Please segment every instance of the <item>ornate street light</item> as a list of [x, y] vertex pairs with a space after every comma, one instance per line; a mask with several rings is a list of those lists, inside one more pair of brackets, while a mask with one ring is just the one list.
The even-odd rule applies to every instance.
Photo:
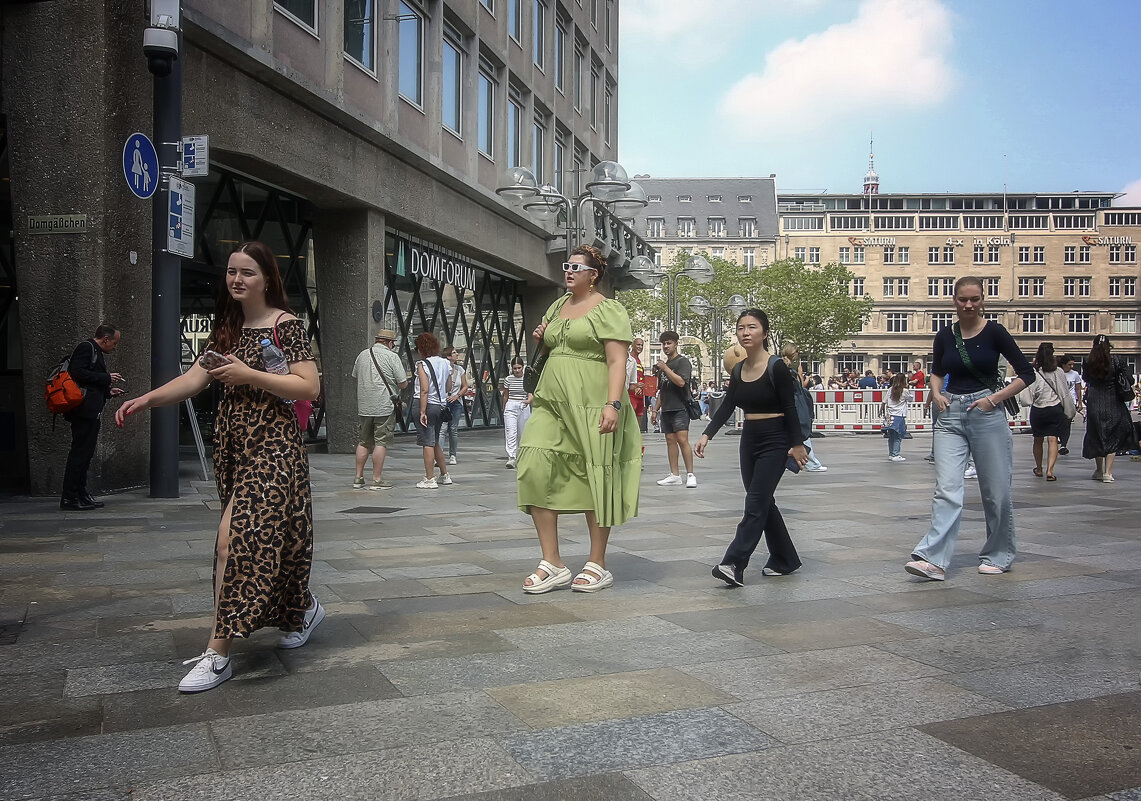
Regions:
[[648, 202], [643, 187], [631, 183], [624, 168], [615, 161], [603, 161], [593, 167], [585, 191], [573, 200], [563, 195], [552, 185], [539, 186], [531, 169], [515, 166], [505, 171], [502, 184], [494, 191], [510, 203], [520, 205], [522, 211], [536, 223], [548, 228], [552, 223], [557, 227], [565, 222], [567, 252], [588, 239], [587, 232], [593, 230], [594, 242], [610, 263], [616, 283], [626, 288], [651, 288], [656, 279], [653, 271], [640, 262], [636, 269], [631, 270], [634, 260], [654, 251], [623, 221], [633, 219]]
[[[747, 300], [739, 294], [733, 294], [724, 306], [715, 306], [702, 296], [696, 295], [691, 298], [688, 304], [688, 308], [693, 314], [701, 316], [711, 316], [711, 323], [715, 342], [719, 349], [723, 342], [723, 314], [728, 311], [733, 313], [735, 317], [744, 312], [747, 307]], [[716, 377], [716, 385], [721, 386], [721, 362], [718, 354], [714, 354]]]

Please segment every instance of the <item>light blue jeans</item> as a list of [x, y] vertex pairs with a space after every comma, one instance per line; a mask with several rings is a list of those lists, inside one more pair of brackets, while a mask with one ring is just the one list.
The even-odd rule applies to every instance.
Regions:
[[811, 438], [804, 440], [804, 445], [808, 453], [808, 461], [806, 464], [805, 469], [811, 471], [819, 470], [823, 465], [815, 455], [812, 444]]
[[892, 425], [887, 431], [888, 449], [889, 457], [893, 457], [901, 455], [901, 444], [903, 435], [906, 431], [905, 418], [901, 416], [894, 416], [892, 419]]
[[449, 457], [455, 457], [457, 454], [458, 440], [458, 428], [460, 420], [463, 419], [464, 409], [462, 400], [458, 400], [447, 405], [452, 409], [452, 421], [446, 423], [442, 423], [439, 438], [439, 444], [443, 449], [445, 446], [445, 438], [447, 438], [447, 449]]
[[988, 411], [978, 406], [968, 412], [967, 407], [976, 400], [991, 394], [989, 389], [966, 395], [946, 395], [951, 400], [948, 409], [940, 413], [934, 428], [936, 487], [932, 505], [932, 519], [929, 531], [913, 551], [913, 558], [924, 560], [945, 570], [950, 563], [959, 531], [964, 500], [964, 470], [973, 455], [986, 521], [986, 541], [979, 555], [980, 562], [1008, 570], [1016, 555], [1015, 530], [1012, 496], [1013, 453], [1012, 438], [1003, 406]]

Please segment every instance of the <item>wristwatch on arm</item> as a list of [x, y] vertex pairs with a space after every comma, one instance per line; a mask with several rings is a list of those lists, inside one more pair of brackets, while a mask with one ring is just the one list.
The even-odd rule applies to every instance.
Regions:
[[607, 403], [608, 406], [612, 406], [615, 410], [620, 411], [622, 405], [620, 400], [614, 400]]

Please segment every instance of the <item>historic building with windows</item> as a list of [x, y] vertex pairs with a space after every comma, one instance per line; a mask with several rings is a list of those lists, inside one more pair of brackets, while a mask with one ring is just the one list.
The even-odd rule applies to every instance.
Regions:
[[[494, 193], [508, 167], [525, 166], [569, 196], [578, 193], [586, 170], [617, 155], [618, 0], [249, 0], [183, 0], [181, 21], [182, 131], [210, 136], [211, 172], [196, 181], [194, 257], [181, 262], [184, 363], [202, 346], [223, 266], [234, 244], [247, 238], [268, 241], [279, 258], [294, 309], [308, 324], [323, 377], [324, 432], [331, 451], [353, 448], [357, 421], [352, 363], [380, 326], [397, 329], [406, 365], [416, 336], [426, 330], [463, 350], [478, 391], [464, 425], [500, 425], [496, 386], [533, 323], [563, 286], [553, 231], [536, 224]], [[128, 376], [131, 394], [150, 384], [151, 204], [132, 197], [122, 175], [123, 143], [133, 131], [151, 132], [152, 79], [140, 44], [148, 21], [143, 3], [55, 2], [0, 4], [3, 31], [0, 80], [0, 229], [0, 483], [0, 489], [58, 492], [67, 444], [65, 431], [53, 433], [42, 399], [43, 378], [61, 355], [106, 320], [123, 327], [112, 368]], [[146, 420], [121, 432], [105, 429], [91, 473], [97, 491], [146, 483], [149, 431]], [[83, 218], [83, 229], [35, 229], [45, 214]], [[209, 396], [196, 399], [199, 417], [212, 406]]]
[[[1110, 334], [1116, 351], [1137, 371], [1141, 353], [1138, 247], [1141, 242], [1141, 209], [1116, 207], [1113, 192], [1025, 193], [879, 193], [879, 177], [870, 163], [862, 192], [849, 194], [777, 192], [774, 177], [750, 179], [641, 179], [651, 201], [635, 228], [670, 261], [679, 248], [761, 266], [771, 259], [798, 258], [808, 264], [844, 263], [855, 276], [849, 291], [875, 299], [875, 308], [866, 327], [815, 367], [828, 376], [843, 370], [905, 370], [914, 360], [929, 364], [933, 333], [954, 320], [952, 293], [956, 278], [973, 274], [983, 279], [988, 315], [1005, 325], [1028, 355], [1043, 341], [1053, 342], [1056, 352], [1085, 356], [1096, 333]], [[740, 199], [765, 197], [776, 196], [772, 228], [766, 228], [763, 214], [745, 215]], [[747, 221], [755, 218], [762, 236], [746, 239]]]

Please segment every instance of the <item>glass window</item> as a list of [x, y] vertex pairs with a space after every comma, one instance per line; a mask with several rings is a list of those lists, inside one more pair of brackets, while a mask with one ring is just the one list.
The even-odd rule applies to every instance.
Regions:
[[461, 134], [461, 97], [463, 59], [458, 43], [445, 36], [443, 43], [442, 84], [441, 98], [442, 106], [442, 124], [457, 134]]
[[985, 258], [985, 245], [977, 243], [973, 247], [973, 259], [974, 263], [979, 264], [983, 263]]
[[722, 247], [715, 247], [711, 249], [711, 255], [716, 258], [724, 258], [724, 253], [725, 249]]
[[274, 5], [296, 19], [315, 32], [317, 31], [317, 0], [274, 0]]
[[931, 313], [931, 332], [936, 333], [940, 330], [953, 324], [954, 320], [954, 314], [947, 312]]
[[1088, 245], [1079, 246], [1079, 263], [1085, 264], [1089, 264], [1091, 260], [1091, 247]]
[[590, 125], [592, 129], [597, 129], [598, 121], [598, 115], [600, 104], [599, 92], [600, 76], [598, 70], [592, 69], [590, 79]]
[[613, 94], [613, 87], [607, 85], [604, 96], [604, 141], [609, 145], [612, 141], [612, 116]]
[[987, 263], [1000, 263], [1000, 246], [996, 245], [990, 245], [987, 249]]
[[495, 82], [490, 73], [481, 67], [478, 79], [478, 149], [487, 156], [493, 156], [495, 92]]
[[565, 154], [566, 148], [565, 141], [565, 137], [562, 133], [557, 131], [556, 134], [554, 148], [554, 167], [553, 184], [561, 194], [564, 190], [564, 185], [563, 176], [565, 169]]
[[806, 258], [806, 247], [795, 247], [794, 250], [794, 258], [795, 258], [803, 262]]
[[865, 264], [865, 248], [862, 246], [854, 246], [852, 252], [852, 264]]
[[694, 218], [686, 218], [682, 217], [678, 219], [678, 237], [693, 237], [695, 234], [695, 222]]
[[996, 277], [990, 277], [983, 280], [984, 281], [987, 297], [998, 297], [1000, 292], [1000, 279]]
[[1137, 313], [1115, 313], [1114, 318], [1114, 332], [1120, 334], [1135, 334], [1138, 332], [1137, 325]]
[[756, 218], [739, 218], [739, 228], [741, 237], [752, 238], [756, 236]]
[[887, 326], [887, 331], [891, 333], [906, 333], [908, 330], [908, 314], [901, 312], [890, 312], [886, 314]]
[[947, 264], [955, 264], [955, 248], [952, 246], [944, 246], [944, 256], [943, 261]]
[[839, 248], [838, 256], [839, 256], [839, 264], [847, 264], [851, 263], [851, 248], [847, 246], [843, 246]]
[[941, 248], [938, 246], [933, 246], [928, 248], [928, 264], [937, 264], [940, 262]]
[[895, 263], [896, 250], [895, 246], [884, 246], [883, 251], [883, 264], [891, 264]]
[[662, 238], [664, 234], [665, 221], [664, 218], [648, 218], [647, 235], [652, 238]]
[[1064, 264], [1073, 264], [1077, 262], [1076, 253], [1076, 246], [1064, 246]]
[[507, 157], [509, 166], [521, 166], [523, 163], [521, 151], [522, 123], [523, 110], [520, 101], [513, 97], [508, 100], [507, 111]]
[[1090, 333], [1091, 313], [1069, 313], [1068, 318], [1068, 333]]
[[743, 266], [750, 270], [755, 266], [755, 248], [743, 248]]
[[375, 19], [376, 9], [374, 0], [345, 0], [344, 11], [344, 53], [370, 72], [375, 72]]
[[1137, 278], [1134, 276], [1114, 276], [1109, 278], [1109, 293], [1110, 297], [1136, 297]]
[[708, 224], [709, 236], [712, 237], [721, 238], [725, 237], [726, 231], [725, 218], [708, 218]]
[[545, 149], [546, 127], [543, 119], [537, 115], [533, 127], [533, 169], [537, 182], [541, 185], [546, 182], [545, 163]]
[[508, 20], [509, 33], [517, 42], [521, 42], [521, 24], [522, 10], [521, 8], [522, 0], [507, 0], [509, 9]]
[[582, 103], [582, 95], [585, 66], [585, 57], [584, 52], [576, 47], [574, 58], [573, 93], [574, 108], [581, 111]]
[[1044, 315], [1040, 313], [1024, 313], [1022, 316], [1022, 333], [1044, 333]]
[[491, 12], [494, 13], [494, 0], [480, 0], [481, 4]]
[[566, 66], [566, 50], [568, 34], [565, 23], [560, 20], [556, 26], [555, 35], [555, 62], [554, 66], [555, 70], [555, 86], [558, 91], [564, 92], [564, 78]]
[[821, 247], [809, 247], [808, 252], [808, 263], [811, 264], [819, 265], [821, 261]]
[[863, 297], [865, 294], [865, 285], [864, 287], [865, 279], [862, 277], [854, 277], [852, 280], [852, 295], [855, 297]]
[[542, 70], [545, 66], [545, 42], [546, 6], [543, 0], [535, 0], [533, 8], [533, 53], [535, 65]]
[[1026, 264], [1030, 263], [1031, 248], [1028, 246], [1018, 246], [1018, 264]]
[[1035, 246], [1033, 249], [1033, 263], [1038, 264], [1044, 264], [1046, 260], [1045, 257], [1045, 246]]
[[399, 36], [399, 94], [417, 105], [422, 105], [423, 49], [423, 18], [406, 3], [400, 1], [398, 26]]

